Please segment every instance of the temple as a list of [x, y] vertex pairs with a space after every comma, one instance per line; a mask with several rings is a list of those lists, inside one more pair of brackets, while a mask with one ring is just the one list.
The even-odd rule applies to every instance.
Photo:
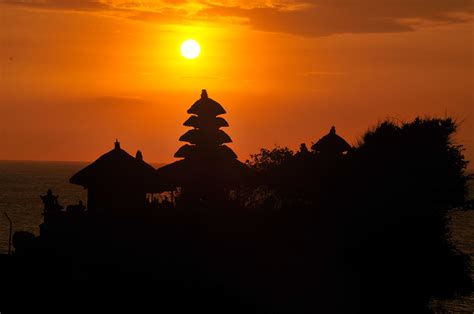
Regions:
[[208, 97], [206, 90], [202, 90], [201, 98], [195, 102], [187, 112], [193, 115], [182, 124], [185, 126], [194, 127], [179, 138], [180, 141], [187, 142], [192, 145], [185, 144], [176, 152], [174, 156], [180, 158], [189, 158], [202, 157], [211, 158], [215, 157], [236, 159], [237, 155], [227, 146], [223, 144], [232, 142], [231, 138], [220, 128], [229, 126], [225, 119], [216, 116], [227, 113], [219, 103]]
[[142, 154], [139, 150], [134, 158], [120, 147], [120, 143], [116, 141], [114, 149], [105, 154], [70, 178], [70, 183], [80, 185], [88, 190], [87, 212], [117, 212], [129, 209], [139, 209], [147, 206], [147, 194], [157, 194], [165, 192], [171, 192], [172, 199], [177, 191], [183, 203], [204, 204], [222, 204], [223, 200], [227, 199], [230, 191], [234, 191], [251, 172], [246, 165], [237, 160], [237, 155], [225, 144], [232, 142], [231, 138], [220, 128], [229, 126], [224, 118], [218, 116], [227, 113], [218, 102], [208, 97], [207, 90], [202, 90], [201, 97], [186, 111], [191, 115], [183, 124], [192, 128], [178, 139], [187, 143], [180, 147], [174, 156], [182, 159], [156, 170], [144, 161]]
[[343, 138], [336, 134], [335, 126], [332, 126], [329, 133], [318, 140], [311, 148], [314, 153], [319, 156], [332, 158], [333, 157], [339, 157], [349, 152], [352, 148]]
[[232, 142], [231, 138], [220, 128], [229, 126], [224, 118], [218, 116], [227, 113], [218, 102], [208, 97], [207, 90], [202, 90], [201, 98], [192, 105], [187, 112], [192, 115], [183, 124], [192, 128], [178, 139], [188, 143], [179, 148], [174, 156], [182, 159], [157, 170], [158, 182], [166, 182], [166, 186], [161, 190], [173, 190], [178, 188], [183, 192], [182, 199], [205, 201], [208, 205], [220, 199], [222, 200], [229, 189], [238, 185], [245, 177], [249, 170], [244, 164], [237, 160], [237, 155], [225, 144]]
[[139, 209], [144, 207], [146, 203], [146, 193], [152, 190], [153, 183], [155, 176], [155, 169], [144, 161], [141, 151], [137, 151], [136, 157], [133, 157], [120, 147], [120, 143], [116, 140], [114, 149], [101, 156], [94, 162], [78, 172], [70, 178], [70, 183], [80, 185], [88, 190], [87, 203], [87, 208], [88, 212], [118, 211], [128, 209]]
[[[151, 204], [153, 208], [155, 194], [163, 195], [167, 206], [177, 206], [176, 199], [182, 206], [206, 207], [210, 208], [222, 206], [233, 195], [234, 201], [243, 183], [252, 176], [250, 168], [238, 160], [233, 150], [225, 144], [233, 142], [229, 135], [221, 129], [230, 126], [222, 116], [226, 112], [222, 105], [209, 97], [207, 91], [203, 89], [200, 98], [186, 111], [191, 116], [182, 124], [191, 128], [178, 139], [186, 143], [179, 148], [174, 155], [178, 160], [156, 170], [144, 161], [140, 151], [133, 157], [121, 148], [118, 140], [113, 149], [71, 177], [70, 182], [82, 186], [88, 190], [87, 212], [119, 212], [128, 209], [139, 209], [147, 207], [147, 194], [151, 196]], [[346, 155], [352, 148], [343, 138], [336, 134], [336, 130], [333, 125], [328, 134], [319, 139], [311, 148], [311, 154], [304, 144], [296, 155], [295, 163], [302, 167], [311, 165], [313, 157], [323, 160], [336, 160]], [[71, 212], [79, 211], [71, 207]], [[171, 203], [167, 198], [171, 196]]]

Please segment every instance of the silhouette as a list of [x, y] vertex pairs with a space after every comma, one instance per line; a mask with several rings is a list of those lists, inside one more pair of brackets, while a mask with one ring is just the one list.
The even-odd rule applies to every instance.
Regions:
[[23, 255], [27, 254], [29, 250], [31, 250], [35, 247], [36, 243], [35, 241], [35, 237], [32, 233], [23, 231], [19, 231], [14, 233], [13, 240], [13, 245], [15, 249], [15, 254], [19, 255]]
[[332, 126], [329, 133], [317, 141], [311, 148], [314, 153], [320, 155], [331, 157], [336, 157], [346, 153], [351, 150], [351, 147], [343, 138], [336, 134], [336, 130], [334, 126]]
[[155, 173], [155, 169], [144, 161], [142, 153], [138, 151], [135, 158], [130, 155], [120, 147], [120, 143], [116, 140], [114, 149], [103, 155], [91, 164], [86, 167], [75, 174], [70, 178], [70, 183], [81, 185], [88, 190], [87, 207], [89, 212], [104, 211], [120, 212], [125, 210], [136, 209], [143, 209], [146, 203], [146, 193], [152, 191]]
[[310, 153], [305, 143], [302, 143], [300, 146], [300, 148], [298, 152], [299, 154], [307, 156]]
[[44, 205], [44, 209], [43, 214], [45, 216], [49, 214], [54, 214], [59, 212], [64, 208], [58, 202], [58, 195], [53, 195], [52, 190], [48, 188], [46, 195], [40, 196], [42, 200]]
[[15, 264], [3, 268], [2, 279], [13, 281], [29, 279], [33, 282], [65, 279], [93, 279], [113, 284], [128, 283], [127, 279], [154, 279], [153, 285], [130, 284], [133, 290], [146, 286], [160, 297], [160, 307], [182, 305], [184, 311], [229, 309], [237, 313], [378, 313], [429, 312], [430, 300], [447, 298], [468, 293], [472, 287], [469, 269], [469, 259], [455, 248], [450, 238], [449, 214], [452, 209], [473, 207], [467, 198], [466, 162], [462, 146], [453, 144], [452, 137], [458, 125], [450, 119], [416, 119], [412, 122], [398, 123], [386, 121], [369, 130], [353, 148], [333, 128], [309, 149], [304, 142], [296, 153], [287, 147], [263, 148], [243, 164], [226, 144], [231, 138], [219, 128], [229, 126], [221, 116], [226, 111], [203, 90], [201, 97], [187, 112], [192, 115], [184, 125], [194, 127], [179, 139], [187, 143], [174, 154], [179, 160], [156, 170], [144, 162], [140, 150], [134, 158], [120, 148], [120, 144], [74, 175], [69, 182], [88, 188], [87, 211], [83, 203], [67, 206], [65, 213], [51, 189], [43, 197], [45, 219], [39, 236], [18, 232], [14, 236]]
[[[314, 261], [314, 265], [324, 265], [324, 272], [306, 268], [307, 276], [319, 281], [319, 285], [333, 288], [350, 306], [340, 308], [341, 312], [376, 312], [382, 308], [388, 313], [387, 303], [391, 312], [402, 312], [407, 309], [416, 312], [428, 311], [430, 298], [447, 298], [470, 292], [472, 285], [469, 276], [468, 258], [454, 248], [449, 237], [449, 209], [468, 207], [466, 164], [462, 152], [462, 146], [451, 144], [451, 136], [457, 128], [451, 119], [419, 119], [399, 125], [388, 121], [367, 132], [357, 147], [353, 149], [341, 138], [337, 136], [334, 129], [313, 146], [311, 156], [303, 147], [294, 155], [287, 148], [263, 149], [247, 163], [261, 174], [254, 192], [259, 195], [263, 208], [273, 209], [278, 206], [282, 221], [298, 221], [290, 232], [297, 243], [308, 242], [327, 256], [322, 257], [317, 253], [306, 253], [306, 262]], [[291, 224], [284, 222], [280, 223], [288, 229]]]
[[294, 156], [294, 152], [287, 147], [281, 147], [277, 146], [271, 150], [262, 148], [258, 154], [250, 155], [251, 159], [246, 161], [246, 164], [251, 168], [257, 171], [264, 171], [274, 169], [290, 160]]
[[224, 118], [216, 116], [227, 113], [221, 105], [209, 97], [206, 90], [202, 90], [201, 98], [194, 103], [187, 112], [192, 115], [183, 125], [193, 127], [178, 139], [190, 143], [184, 145], [176, 152], [174, 156], [182, 159], [157, 170], [158, 182], [167, 182], [167, 186], [156, 192], [175, 190], [178, 186], [181, 190], [181, 204], [199, 203], [208, 207], [219, 204], [228, 199], [229, 190], [237, 187], [248, 174], [248, 169], [237, 159], [237, 155], [229, 147], [223, 144], [232, 142], [231, 138], [219, 128], [229, 126]]
[[85, 212], [86, 208], [83, 204], [81, 200], [80, 200], [77, 205], [68, 205], [66, 209], [66, 211], [68, 214], [77, 215], [81, 214]]
[[[426, 305], [432, 297], [442, 298], [469, 291], [471, 287], [466, 257], [454, 248], [449, 237], [448, 213], [450, 209], [465, 206], [467, 191], [466, 162], [462, 154], [462, 146], [452, 144], [451, 138], [456, 129], [456, 123], [450, 119], [417, 119], [411, 122], [397, 124], [387, 120], [366, 133], [349, 161], [350, 165], [347, 172], [340, 174], [349, 186], [341, 191], [347, 201], [340, 200], [340, 208], [348, 208], [343, 214], [345, 222], [342, 229], [344, 246], [351, 249], [349, 261], [353, 264], [353, 273], [359, 276], [360, 302], [362, 307], [369, 308], [382, 305], [392, 301], [394, 296], [401, 296], [399, 288], [403, 286], [403, 306], [426, 311]], [[395, 271], [386, 272], [387, 267], [394, 267]], [[377, 304], [369, 300], [376, 296]], [[383, 291], [372, 288], [383, 287]]]

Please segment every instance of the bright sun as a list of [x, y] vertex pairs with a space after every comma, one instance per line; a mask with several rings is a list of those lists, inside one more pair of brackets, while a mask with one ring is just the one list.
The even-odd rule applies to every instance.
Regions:
[[181, 46], [181, 53], [185, 58], [189, 59], [193, 59], [199, 56], [201, 50], [199, 45], [198, 42], [192, 39], [187, 39], [189, 40], [184, 41]]

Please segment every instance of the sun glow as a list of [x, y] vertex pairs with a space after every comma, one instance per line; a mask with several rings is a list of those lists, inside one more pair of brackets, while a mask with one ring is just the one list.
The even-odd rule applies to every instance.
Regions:
[[200, 53], [200, 46], [197, 41], [196, 41], [192, 39], [187, 39], [189, 40], [184, 41], [181, 46], [181, 53], [185, 58], [189, 59], [193, 59], [198, 57]]

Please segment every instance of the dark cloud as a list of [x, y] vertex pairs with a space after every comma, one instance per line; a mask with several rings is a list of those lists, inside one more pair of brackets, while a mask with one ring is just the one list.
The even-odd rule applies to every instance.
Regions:
[[188, 2], [185, 0], [172, 0], [154, 1], [152, 5], [144, 5], [142, 1], [100, 0], [0, 0], [0, 4], [8, 5], [30, 9], [46, 10], [51, 11], [74, 11], [95, 13], [119, 17], [148, 22], [167, 24], [191, 22], [188, 17], [189, 13], [182, 7]]
[[246, 1], [237, 2], [233, 0], [229, 6], [229, 1], [194, 1], [178, 0], [148, 1], [94, 0], [83, 1], [61, 0], [0, 0], [0, 3], [39, 9], [58, 10], [96, 11], [144, 21], [170, 24], [175, 23], [187, 23], [204, 20], [211, 21], [224, 21], [244, 23], [257, 30], [293, 34], [312, 37], [346, 33], [375, 33], [412, 31], [423, 24], [451, 24], [472, 21], [474, 0], [310, 0], [292, 1], [276, 0], [272, 2]]
[[472, 20], [473, 6], [474, 1], [468, 0], [375, 0], [315, 0], [302, 3], [300, 7], [291, 6], [283, 4], [269, 7], [244, 8], [233, 6], [211, 5], [201, 13], [211, 18], [216, 17], [238, 17], [247, 19], [249, 25], [258, 30], [274, 32], [288, 33], [306, 36], [321, 36], [344, 33], [371, 33], [412, 31], [420, 24], [428, 22], [438, 24], [460, 23]]
[[5, 4], [24, 7], [31, 8], [41, 9], [56, 10], [67, 10], [90, 11], [100, 11], [107, 10], [111, 9], [111, 6], [96, 0], [76, 0], [78, 1], [70, 0], [43, 0], [45, 1], [37, 0], [1, 0], [0, 3]]

